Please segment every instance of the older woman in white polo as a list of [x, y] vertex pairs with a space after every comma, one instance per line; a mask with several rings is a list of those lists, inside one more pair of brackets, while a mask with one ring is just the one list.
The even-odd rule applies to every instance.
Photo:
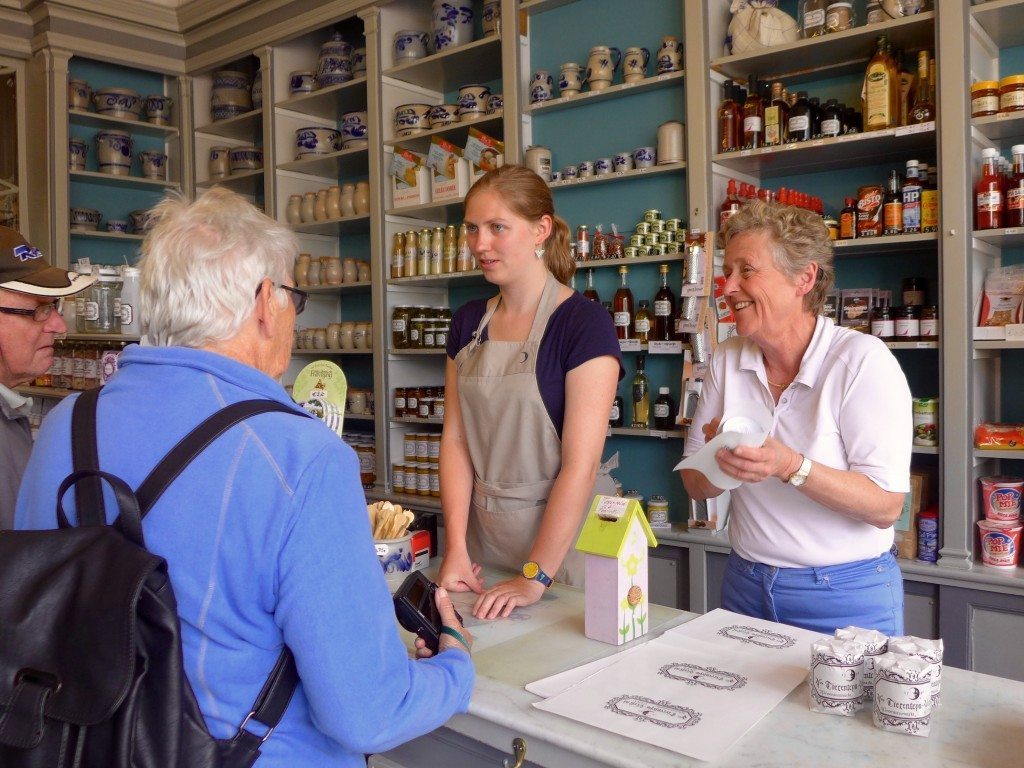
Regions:
[[[909, 480], [912, 433], [911, 398], [906, 378], [894, 357], [880, 339], [839, 326], [820, 314], [834, 279], [832, 247], [821, 217], [800, 208], [756, 201], [729, 219], [725, 229], [725, 297], [736, 318], [737, 336], [724, 342], [714, 353], [693, 422], [684, 453], [691, 455], [716, 433], [723, 414], [738, 403], [754, 401], [772, 412], [772, 426], [763, 445], [718, 450], [714, 458], [724, 474], [742, 483], [731, 494], [729, 532], [732, 549], [723, 585], [722, 606], [728, 610], [824, 632], [852, 624], [892, 634], [903, 634], [902, 578], [891, 552], [894, 521], [899, 517]], [[703, 500], [722, 494], [699, 470], [680, 470], [690, 497]]]

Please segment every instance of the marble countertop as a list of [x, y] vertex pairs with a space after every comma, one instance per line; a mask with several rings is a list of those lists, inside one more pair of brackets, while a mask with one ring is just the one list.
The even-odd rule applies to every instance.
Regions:
[[[541, 698], [525, 690], [525, 684], [623, 650], [584, 637], [582, 591], [554, 584], [539, 604], [515, 611], [518, 617], [481, 624], [470, 618], [470, 595], [454, 596], [475, 638], [473, 654], [478, 676], [468, 714], [454, 717], [446, 727], [504, 751], [516, 735], [527, 740], [527, 762], [553, 767], [598, 766], [665, 768], [706, 764], [697, 760], [536, 709], [531, 705]], [[881, 731], [872, 725], [870, 709], [851, 718], [814, 713], [809, 710], [807, 683], [801, 684], [729, 750], [715, 765], [739, 768], [810, 766], [970, 766], [984, 768], [1024, 764], [1024, 684], [946, 666], [943, 672], [942, 705], [933, 715], [930, 737], [923, 738]], [[697, 617], [693, 614], [652, 604], [650, 610], [652, 631], [638, 642], [645, 642], [671, 627]], [[488, 585], [496, 579], [494, 572], [486, 573]]]

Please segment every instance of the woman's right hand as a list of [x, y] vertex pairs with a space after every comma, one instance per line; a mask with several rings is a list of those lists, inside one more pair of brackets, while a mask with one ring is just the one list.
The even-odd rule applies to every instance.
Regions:
[[472, 591], [479, 594], [484, 590], [484, 583], [480, 574], [482, 569], [480, 565], [473, 563], [465, 552], [460, 555], [449, 550], [445, 555], [439, 571], [437, 583], [443, 588], [458, 592]]
[[[442, 626], [456, 633], [458, 637], [443, 631], [439, 640], [438, 652], [454, 648], [470, 653], [474, 639], [471, 634], [462, 624], [459, 619], [450, 597], [444, 587], [439, 587], [435, 593], [435, 603], [441, 618]], [[415, 642], [417, 658], [429, 658], [433, 655], [422, 638], [417, 638]]]

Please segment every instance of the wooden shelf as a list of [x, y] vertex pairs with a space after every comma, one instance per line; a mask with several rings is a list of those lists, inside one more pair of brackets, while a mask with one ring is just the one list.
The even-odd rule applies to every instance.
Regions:
[[1003, 350], [1024, 349], [1024, 340], [1011, 340], [1000, 339], [996, 340], [973, 340], [974, 349]]
[[352, 111], [367, 110], [366, 76], [363, 76], [344, 83], [293, 96], [278, 102], [275, 106], [279, 109], [332, 121], [336, 123], [341, 119], [342, 114]]
[[877, 36], [884, 34], [894, 46], [909, 52], [923, 48], [935, 50], [934, 11], [869, 25], [862, 25], [849, 30], [746, 53], [717, 58], [711, 61], [710, 68], [731, 78], [743, 80], [752, 72], [757, 73], [762, 81], [786, 78], [788, 87], [792, 90], [792, 83], [853, 72], [863, 72], [864, 66], [873, 53]]
[[913, 234], [885, 236], [833, 241], [833, 245], [837, 256], [858, 255], [868, 255], [907, 251], [919, 248], [932, 248], [938, 245], [938, 233]]
[[971, 15], [986, 32], [999, 49], [1017, 46], [1024, 44], [1024, 5], [1018, 0], [990, 0], [971, 7]]
[[500, 41], [499, 36], [494, 35], [417, 59], [405, 61], [382, 72], [383, 76], [443, 93], [453, 91], [468, 83], [483, 83], [498, 79], [502, 77]]
[[641, 264], [679, 261], [683, 259], [683, 255], [679, 252], [673, 252], [658, 256], [640, 256], [632, 258], [624, 258], [580, 261], [576, 261], [577, 270], [596, 268], [618, 267], [624, 265], [628, 266]]
[[503, 109], [491, 114], [487, 114], [461, 121], [448, 125], [422, 131], [410, 136], [391, 139], [383, 142], [384, 146], [393, 147], [398, 145], [422, 154], [428, 151], [433, 136], [439, 136], [458, 146], [465, 146], [469, 133], [470, 127], [474, 127], [496, 138], [503, 138]]
[[326, 356], [349, 355], [373, 355], [373, 349], [317, 349], [293, 348], [291, 352], [292, 356]]
[[623, 181], [669, 173], [676, 173], [684, 171], [686, 167], [686, 161], [661, 164], [648, 168], [639, 168], [631, 170], [614, 172], [600, 175], [593, 175], [588, 177], [548, 182], [552, 191], [577, 188], [595, 184]]
[[13, 388], [20, 394], [31, 397], [38, 397], [60, 399], [79, 391], [60, 388], [45, 387], [41, 387], [30, 385], [24, 385]]
[[71, 183], [77, 182], [111, 184], [137, 190], [155, 190], [180, 189], [180, 184], [175, 181], [156, 180], [134, 175], [118, 175], [89, 171], [73, 170], [68, 172]]
[[939, 349], [939, 342], [935, 341], [897, 341], [895, 342], [885, 342], [887, 347], [892, 350], [914, 350], [935, 349]]
[[202, 189], [220, 186], [244, 194], [255, 194], [264, 180], [264, 169], [256, 169], [258, 170], [241, 171], [233, 173], [221, 179], [197, 181], [195, 186]]
[[110, 116], [71, 107], [68, 111], [70, 124], [99, 128], [114, 128], [134, 134], [141, 135], [164, 137], [177, 136], [179, 131], [176, 125], [159, 125], [140, 120]]
[[758, 175], [763, 179], [799, 173], [803, 174], [831, 170], [844, 170], [856, 165], [875, 165], [905, 160], [910, 152], [935, 151], [936, 139], [934, 122], [879, 131], [858, 133], [787, 144], [780, 146], [721, 153], [712, 156], [712, 162], [738, 173]]
[[685, 71], [679, 71], [650, 76], [638, 82], [617, 84], [602, 90], [582, 92], [576, 95], [555, 98], [524, 106], [522, 112], [537, 115], [577, 107], [598, 102], [602, 102], [636, 94], [637, 93], [671, 87], [679, 83], [685, 77]]
[[337, 285], [297, 286], [311, 296], [326, 295], [334, 295], [345, 292], [365, 290], [371, 288], [371, 281], [362, 281]]
[[207, 124], [196, 128], [195, 133], [227, 138], [254, 143], [261, 143], [262, 135], [262, 110], [253, 110], [236, 116]]
[[1018, 460], [1024, 460], [1024, 450], [996, 450], [974, 449], [973, 454], [975, 458], [1003, 459]]
[[335, 219], [304, 223], [291, 226], [296, 233], [316, 234], [336, 236], [370, 231], [370, 219], [369, 214], [364, 214]]
[[434, 275], [429, 275], [395, 278], [390, 278], [387, 284], [394, 285], [417, 286], [429, 287], [446, 286], [451, 283], [478, 282], [483, 278], [483, 273], [480, 269], [462, 272]]
[[83, 238], [100, 240], [121, 241], [128, 241], [140, 243], [144, 240], [145, 236], [141, 234], [113, 232], [102, 230], [81, 230], [70, 228], [69, 235], [73, 238]]
[[422, 418], [416, 417], [391, 417], [390, 420], [393, 423], [422, 424], [437, 425], [443, 425], [443, 419], [439, 417]]
[[75, 333], [66, 333], [63, 338], [70, 341], [104, 341], [117, 342], [138, 343], [141, 338], [137, 335], [116, 334], [104, 333]]
[[686, 437], [687, 430], [658, 430], [627, 427], [609, 427], [607, 431], [608, 435], [628, 436], [667, 439], [682, 439]]
[[447, 351], [443, 348], [427, 348], [399, 349], [391, 348], [387, 350], [389, 354], [399, 356], [432, 356], [445, 355]]
[[530, 16], [578, 2], [580, 0], [523, 0], [520, 4], [520, 10]]
[[385, 215], [395, 217], [405, 217], [430, 220], [442, 220], [448, 222], [462, 217], [464, 198], [461, 197], [441, 202], [431, 202], [395, 208], [388, 209]]
[[345, 176], [367, 176], [369, 167], [368, 147], [357, 148], [345, 149], [322, 155], [308, 155], [296, 160], [280, 164], [276, 167], [280, 171], [290, 171], [335, 179]]

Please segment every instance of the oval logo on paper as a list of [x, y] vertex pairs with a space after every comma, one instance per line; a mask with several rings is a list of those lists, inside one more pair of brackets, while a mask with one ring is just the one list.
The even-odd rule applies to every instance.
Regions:
[[995, 490], [991, 495], [991, 505], [993, 509], [1000, 510], [1006, 510], [1019, 509], [1021, 502], [1021, 493], [1017, 489], [1011, 488]]
[[984, 546], [989, 553], [993, 555], [999, 555], [1012, 556], [1014, 553], [1014, 544], [1013, 537], [1005, 533], [997, 531], [989, 531], [984, 534]]

